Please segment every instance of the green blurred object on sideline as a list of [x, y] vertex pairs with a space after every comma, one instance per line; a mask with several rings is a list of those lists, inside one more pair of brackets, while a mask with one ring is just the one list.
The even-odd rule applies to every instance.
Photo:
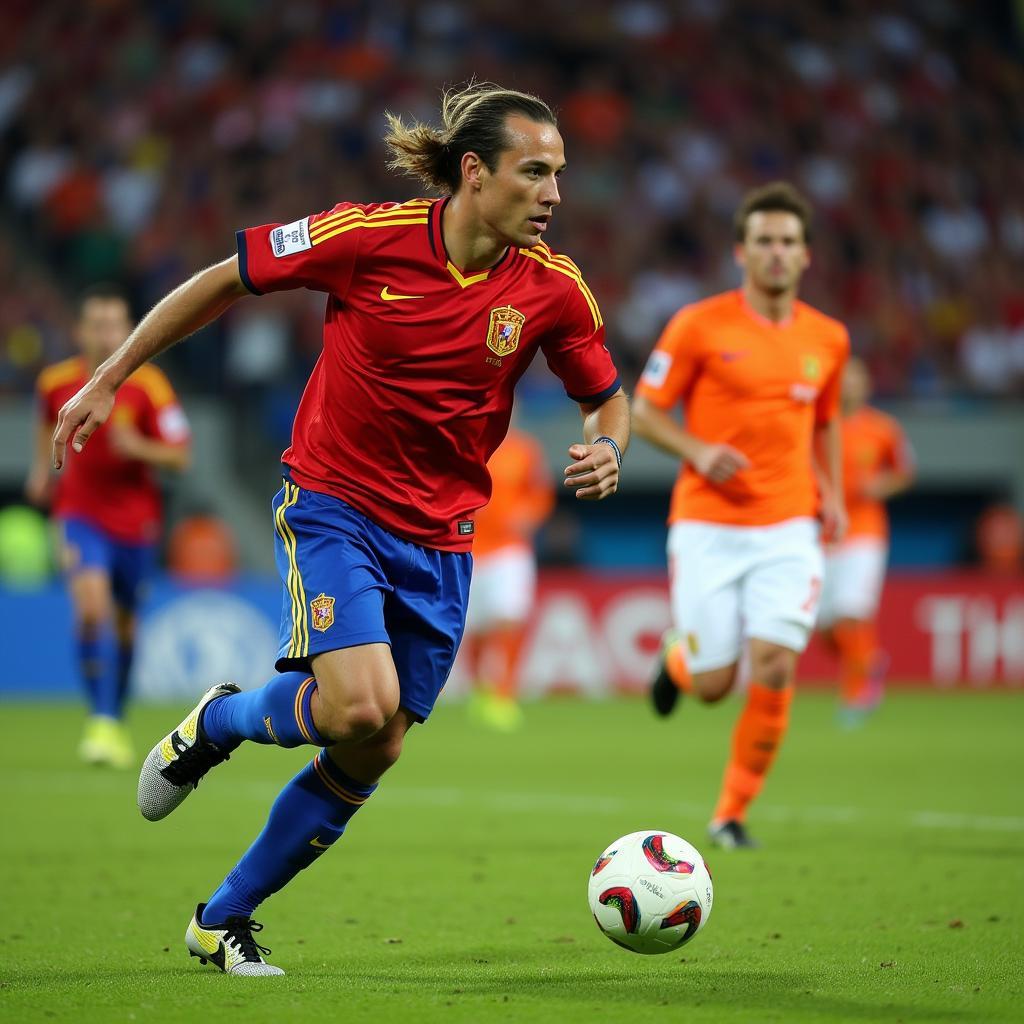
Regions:
[[44, 585], [50, 577], [52, 564], [49, 533], [46, 520], [39, 512], [26, 506], [12, 505], [0, 511], [0, 583], [13, 588], [30, 589]]

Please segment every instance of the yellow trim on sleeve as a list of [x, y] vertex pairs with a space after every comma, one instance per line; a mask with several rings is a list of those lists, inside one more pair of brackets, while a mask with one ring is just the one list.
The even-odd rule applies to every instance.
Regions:
[[563, 264], [554, 262], [535, 249], [520, 249], [522, 255], [534, 260], [544, 266], [568, 277], [575, 282], [588, 305], [594, 321], [595, 330], [599, 329], [604, 322], [594, 297], [583, 280], [578, 270], [573, 270]]
[[150, 364], [146, 364], [140, 367], [129, 376], [128, 381], [135, 384], [145, 391], [153, 405], [157, 408], [162, 408], [176, 403], [177, 399], [172, 386], [163, 371], [157, 366]]
[[55, 390], [83, 373], [84, 369], [81, 357], [74, 356], [44, 368], [38, 375], [36, 386], [38, 391], [45, 394]]

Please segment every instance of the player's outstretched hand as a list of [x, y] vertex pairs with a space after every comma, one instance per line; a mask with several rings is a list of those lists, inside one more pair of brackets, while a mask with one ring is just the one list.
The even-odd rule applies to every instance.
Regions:
[[76, 452], [81, 452], [93, 432], [107, 420], [113, 407], [116, 390], [93, 376], [61, 409], [53, 436], [52, 453], [53, 467], [59, 471], [64, 462], [69, 441]]
[[726, 444], [706, 444], [693, 460], [693, 467], [700, 475], [713, 483], [719, 484], [727, 482], [739, 471], [749, 468], [751, 464], [748, 458], [740, 451]]
[[574, 463], [564, 469], [564, 486], [575, 488], [575, 495], [579, 500], [597, 501], [605, 498], [616, 492], [619, 479], [619, 468], [614, 449], [607, 443], [601, 442], [596, 444], [574, 444], [569, 447], [568, 451]]

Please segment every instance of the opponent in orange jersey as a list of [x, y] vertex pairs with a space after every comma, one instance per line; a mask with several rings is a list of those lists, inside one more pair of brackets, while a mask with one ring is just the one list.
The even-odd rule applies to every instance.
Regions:
[[[709, 830], [712, 840], [722, 846], [752, 846], [745, 824], [746, 809], [761, 788], [787, 727], [797, 660], [813, 629], [824, 566], [818, 532], [839, 538], [845, 529], [838, 413], [840, 376], [849, 349], [845, 327], [795, 298], [801, 277], [809, 262], [810, 209], [801, 195], [787, 183], [775, 183], [748, 193], [736, 215], [735, 258], [743, 273], [741, 288], [684, 308], [669, 322], [650, 357], [637, 389], [632, 412], [637, 432], [684, 462], [672, 496], [668, 548], [674, 630], [668, 634], [652, 694], [656, 711], [667, 716], [683, 692], [714, 703], [734, 687], [745, 642], [751, 682], [734, 735], [731, 756]], [[681, 402], [685, 428], [671, 413]]]
[[878, 704], [881, 694], [884, 655], [878, 649], [875, 619], [882, 588], [888, 552], [888, 521], [884, 502], [909, 488], [914, 478], [913, 453], [899, 424], [891, 417], [867, 405], [872, 384], [865, 364], [854, 358], [847, 365], [842, 382], [843, 473], [849, 525], [845, 538], [827, 550], [825, 579], [818, 625], [840, 658], [842, 716], [848, 724], [854, 724]]
[[85, 384], [97, 367], [127, 338], [132, 326], [127, 300], [118, 289], [103, 285], [89, 289], [80, 302], [75, 334], [82, 354], [42, 370], [37, 386], [39, 412], [35, 453], [25, 492], [36, 505], [49, 505], [60, 532], [61, 558], [73, 604], [79, 662], [91, 710], [79, 751], [86, 762], [129, 768], [134, 759], [128, 735], [122, 724], [132, 658], [135, 610], [143, 587], [154, 566], [161, 521], [161, 495], [152, 471], [157, 468], [183, 470], [189, 461], [189, 428], [170, 383], [156, 366], [144, 366], [131, 375], [119, 393], [109, 423], [99, 430], [92, 446], [70, 458], [66, 472], [55, 482], [50, 469], [50, 440], [61, 406]]
[[513, 428], [487, 463], [493, 486], [489, 502], [475, 516], [474, 567], [464, 645], [476, 692], [470, 704], [471, 712], [486, 725], [508, 732], [520, 726], [523, 714], [516, 700], [516, 681], [519, 656], [536, 589], [536, 561], [533, 544], [535, 534], [554, 507], [554, 487], [542, 447], [530, 436]]

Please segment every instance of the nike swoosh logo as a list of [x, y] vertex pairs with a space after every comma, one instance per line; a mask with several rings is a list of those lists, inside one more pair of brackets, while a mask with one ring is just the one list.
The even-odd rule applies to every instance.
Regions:
[[391, 293], [388, 286], [384, 286], [380, 293], [380, 298], [385, 301], [393, 301], [415, 299], [423, 299], [424, 295], [408, 295]]
[[320, 850], [325, 850], [329, 849], [329, 845], [321, 843], [317, 834], [311, 841], [310, 839], [310, 845]]

